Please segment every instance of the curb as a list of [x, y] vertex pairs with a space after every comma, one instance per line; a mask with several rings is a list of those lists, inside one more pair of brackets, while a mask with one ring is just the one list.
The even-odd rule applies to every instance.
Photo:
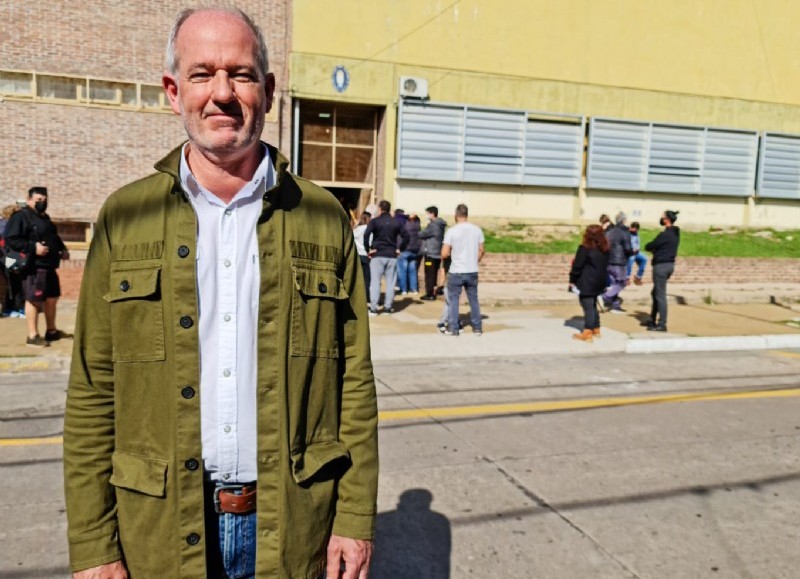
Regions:
[[800, 335], [790, 334], [773, 334], [775, 335], [704, 337], [670, 338], [662, 339], [629, 339], [624, 352], [634, 354], [667, 353], [709, 351], [764, 350], [775, 349], [791, 349], [800, 348]]
[[70, 356], [32, 356], [30, 357], [18, 357], [0, 358], [0, 373], [14, 374], [38, 372], [65, 371], [69, 369], [70, 363]]

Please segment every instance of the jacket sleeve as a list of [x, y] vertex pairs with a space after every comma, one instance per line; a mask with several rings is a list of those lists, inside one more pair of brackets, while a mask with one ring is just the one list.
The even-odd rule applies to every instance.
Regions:
[[410, 237], [407, 229], [402, 225], [399, 230], [399, 238], [398, 244], [399, 242], [398, 249], [403, 252], [407, 247], [410, 241]]
[[663, 232], [660, 232], [653, 240], [646, 244], [645, 250], [649, 252], [653, 252], [660, 248], [660, 247], [666, 243], [666, 239]]
[[424, 240], [435, 236], [435, 232], [434, 227], [432, 222], [427, 225], [425, 229], [421, 230], [418, 235], [419, 239]]
[[36, 241], [29, 239], [29, 231], [27, 231], [27, 221], [21, 211], [16, 211], [10, 218], [6, 226], [4, 237], [7, 246], [16, 251], [35, 255], [36, 247]]
[[118, 539], [115, 495], [110, 480], [112, 470], [111, 461], [114, 448], [114, 380], [111, 344], [110, 309], [104, 297], [109, 289], [110, 247], [107, 231], [106, 212], [105, 206], [99, 217], [86, 262], [77, 315], [71, 369], [68, 386], [64, 430], [64, 475], [70, 561], [72, 570], [79, 570], [118, 560], [122, 557]]
[[629, 257], [635, 254], [631, 242], [631, 236], [628, 231], [624, 231], [622, 236], [622, 240], [623, 248], [625, 255], [625, 257]]
[[378, 469], [377, 402], [370, 349], [369, 325], [363, 276], [359, 274], [360, 263], [351, 235], [345, 235], [344, 244], [345, 268], [343, 280], [349, 296], [342, 316], [344, 341], [340, 428], [339, 437], [349, 450], [351, 466], [339, 481], [333, 533], [347, 537], [371, 540], [374, 535], [377, 501]]
[[579, 280], [582, 271], [585, 264], [587, 254], [585, 249], [583, 246], [579, 246], [574, 257], [569, 277], [570, 283], [577, 284]]

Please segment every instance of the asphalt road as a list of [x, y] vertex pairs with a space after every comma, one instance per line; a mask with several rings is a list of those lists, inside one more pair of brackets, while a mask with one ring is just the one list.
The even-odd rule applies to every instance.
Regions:
[[[384, 361], [376, 364], [381, 415], [380, 441], [382, 466], [373, 579], [548, 578], [793, 578], [798, 577], [800, 526], [800, 352], [763, 351], [636, 356], [622, 354], [574, 357]], [[60, 441], [65, 381], [64, 374], [0, 375], [0, 520], [0, 578], [68, 578], [61, 478]]]

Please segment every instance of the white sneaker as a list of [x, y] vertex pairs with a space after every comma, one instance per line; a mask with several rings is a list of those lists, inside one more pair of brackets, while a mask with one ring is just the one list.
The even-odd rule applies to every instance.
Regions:
[[369, 310], [368, 314], [370, 318], [371, 317], [376, 317], [378, 316], [378, 312], [375, 310]]

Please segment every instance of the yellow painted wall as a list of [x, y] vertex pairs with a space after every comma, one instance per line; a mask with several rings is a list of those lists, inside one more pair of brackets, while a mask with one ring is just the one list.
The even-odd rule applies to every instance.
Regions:
[[[594, 214], [622, 209], [654, 222], [669, 200], [686, 207], [684, 224], [795, 227], [800, 217], [800, 202], [765, 202], [735, 198], [676, 196], [569, 190], [549, 191], [537, 188], [502, 189], [478, 185], [399, 182], [395, 176], [395, 119], [399, 76], [421, 76], [428, 80], [431, 101], [696, 125], [800, 133], [800, 35], [794, 30], [800, 18], [800, 3], [790, 0], [406, 0], [294, 0], [293, 43], [290, 65], [293, 97], [386, 105], [392, 135], [387, 140], [384, 195], [407, 210], [420, 210], [435, 200], [442, 206], [471, 202], [474, 214], [568, 221], [594, 220]], [[336, 93], [330, 80], [334, 67], [344, 65], [350, 73], [350, 85], [343, 94]]]
[[327, 55], [371, 64], [387, 63], [579, 83], [609, 87], [622, 87], [800, 105], [800, 38], [795, 29], [800, 17], [800, 3], [786, 0], [507, 0], [294, 0], [293, 52], [311, 55]]

